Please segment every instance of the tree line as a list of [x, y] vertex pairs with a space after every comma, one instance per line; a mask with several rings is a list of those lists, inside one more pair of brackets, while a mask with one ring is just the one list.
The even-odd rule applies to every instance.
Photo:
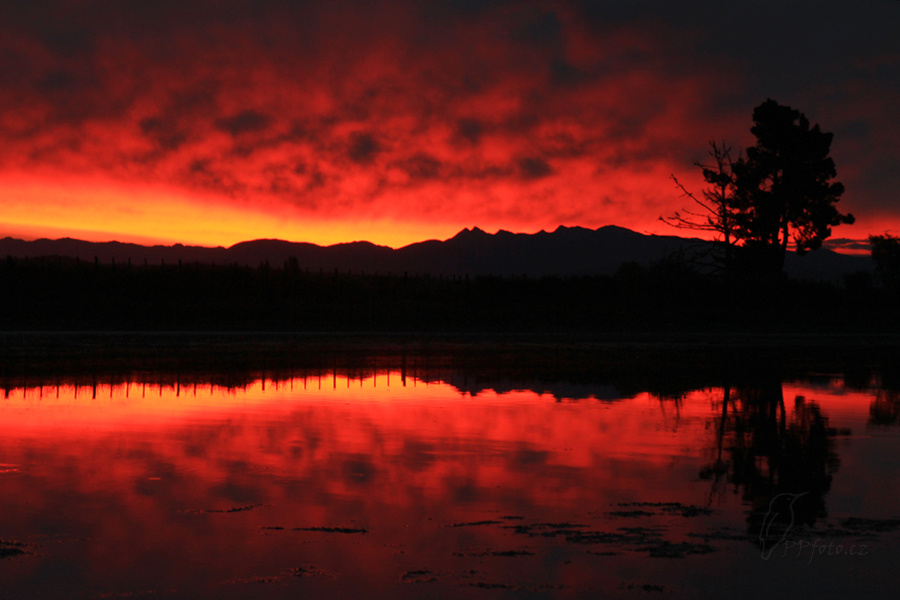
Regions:
[[873, 286], [865, 279], [842, 286], [815, 282], [782, 281], [766, 285], [753, 281], [730, 281], [701, 274], [688, 263], [675, 256], [651, 265], [624, 264], [614, 276], [542, 277], [443, 277], [307, 272], [291, 260], [277, 267], [264, 264], [257, 267], [200, 264], [140, 266], [84, 263], [56, 258], [0, 259], [0, 330], [234, 331], [549, 332], [680, 331], [804, 331], [897, 329], [896, 298], [888, 289]]

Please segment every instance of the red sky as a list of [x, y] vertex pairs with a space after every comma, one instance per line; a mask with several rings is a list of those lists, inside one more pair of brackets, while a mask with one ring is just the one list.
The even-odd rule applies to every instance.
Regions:
[[685, 204], [669, 178], [672, 173], [697, 192], [702, 185], [692, 162], [704, 158], [709, 139], [724, 139], [739, 149], [752, 143], [751, 110], [769, 97], [798, 109], [835, 136], [831, 151], [846, 192], [838, 207], [857, 216], [857, 224], [838, 228], [833, 237], [861, 239], [872, 233], [900, 233], [900, 118], [900, 43], [896, 35], [900, 2], [705, 3], [687, 7], [661, 2], [394, 0], [308, 2], [180, 0], [138, 1], [0, 0], [0, 235], [222, 245], [263, 237], [326, 244], [363, 239], [396, 247], [429, 238], [448, 238], [464, 227], [531, 232], [566, 225], [593, 227], [615, 224], [643, 232], [679, 234], [657, 220]]

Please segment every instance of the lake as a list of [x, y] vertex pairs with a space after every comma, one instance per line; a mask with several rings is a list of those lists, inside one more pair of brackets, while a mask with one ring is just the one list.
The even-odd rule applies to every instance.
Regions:
[[328, 597], [393, 598], [500, 598], [887, 597], [899, 588], [900, 540], [900, 395], [879, 372], [765, 372], [724, 384], [643, 385], [639, 372], [611, 379], [585, 377], [529, 378], [521, 371], [469, 370], [405, 354], [402, 359], [339, 367], [319, 366], [252, 374], [227, 371], [65, 374], [6, 378], [0, 408], [0, 598], [265, 598]]

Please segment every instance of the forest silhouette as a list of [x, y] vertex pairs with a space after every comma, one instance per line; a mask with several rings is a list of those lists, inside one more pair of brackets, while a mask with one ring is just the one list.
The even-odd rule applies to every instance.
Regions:
[[772, 281], [723, 279], [699, 273], [691, 265], [674, 258], [647, 265], [626, 263], [612, 276], [533, 277], [394, 275], [309, 272], [290, 259], [277, 268], [264, 263], [256, 268], [235, 265], [179, 264], [142, 265], [90, 263], [57, 257], [24, 259], [8, 257], [0, 266], [4, 292], [0, 298], [0, 331], [247, 331], [500, 332], [734, 331], [813, 332], [898, 331], [895, 288], [875, 285], [868, 273], [847, 280], [843, 285], [783, 279]]

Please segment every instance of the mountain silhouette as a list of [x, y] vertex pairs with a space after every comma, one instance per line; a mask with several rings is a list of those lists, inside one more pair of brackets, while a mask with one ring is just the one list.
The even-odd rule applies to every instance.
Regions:
[[[8, 237], [0, 240], [0, 257], [64, 257], [93, 262], [141, 265], [166, 263], [236, 264], [255, 267], [266, 264], [278, 269], [288, 263], [309, 271], [393, 274], [397, 275], [538, 277], [551, 276], [610, 275], [626, 263], [648, 264], [677, 255], [691, 257], [709, 248], [709, 243], [698, 239], [641, 234], [615, 225], [594, 229], [561, 226], [552, 232], [541, 231], [534, 234], [513, 233], [502, 230], [492, 235], [478, 228], [465, 229], [445, 241], [429, 240], [394, 249], [365, 242], [343, 243], [329, 246], [264, 239], [242, 242], [229, 247], [174, 246], [148, 246], [117, 242], [90, 242], [71, 239], [25, 241]], [[873, 270], [871, 256], [842, 255], [824, 248], [802, 257], [789, 253], [784, 270], [793, 278], [836, 282], [849, 273]]]

